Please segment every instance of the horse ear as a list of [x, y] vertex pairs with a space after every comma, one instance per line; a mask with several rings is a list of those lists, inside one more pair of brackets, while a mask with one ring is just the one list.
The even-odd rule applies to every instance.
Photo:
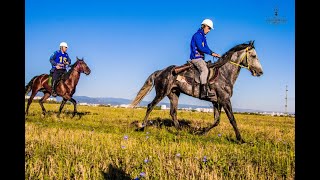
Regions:
[[255, 45], [254, 44], [255, 39], [254, 41], [253, 39], [250, 43], [251, 46]]

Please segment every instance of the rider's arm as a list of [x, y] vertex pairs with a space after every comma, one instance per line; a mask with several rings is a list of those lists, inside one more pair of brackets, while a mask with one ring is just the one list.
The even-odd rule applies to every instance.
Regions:
[[68, 57], [67, 59], [68, 65], [71, 65], [71, 60], [69, 56]]
[[[202, 41], [202, 35], [200, 34], [195, 34], [195, 42], [197, 47], [199, 51], [203, 52], [203, 53], [211, 55], [213, 53], [212, 49], [211, 51], [206, 42], [207, 41]], [[202, 44], [203, 43], [205, 44]]]
[[58, 65], [57, 64], [55, 61], [56, 56], [57, 52], [55, 51], [50, 57], [49, 59], [51, 64], [54, 66]]

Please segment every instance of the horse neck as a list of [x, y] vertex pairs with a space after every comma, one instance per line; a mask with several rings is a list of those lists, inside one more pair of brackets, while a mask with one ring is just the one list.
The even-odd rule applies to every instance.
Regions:
[[232, 87], [233, 86], [237, 79], [241, 69], [241, 67], [230, 63], [229, 64], [230, 58], [227, 63], [220, 67], [220, 76], [222, 77], [221, 80], [226, 82], [227, 84], [231, 83]]
[[68, 84], [73, 88], [78, 84], [80, 77], [80, 72], [79, 72], [74, 69], [70, 72], [70, 74], [68, 78], [65, 82], [67, 84]]

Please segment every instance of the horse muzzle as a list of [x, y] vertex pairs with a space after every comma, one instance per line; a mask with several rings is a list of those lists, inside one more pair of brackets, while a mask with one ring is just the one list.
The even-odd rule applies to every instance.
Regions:
[[84, 74], [89, 75], [91, 72], [90, 68], [89, 70], [84, 71]]
[[251, 69], [251, 72], [252, 76], [257, 76], [258, 77], [262, 75], [264, 73], [262, 72], [264, 71], [260, 70]]

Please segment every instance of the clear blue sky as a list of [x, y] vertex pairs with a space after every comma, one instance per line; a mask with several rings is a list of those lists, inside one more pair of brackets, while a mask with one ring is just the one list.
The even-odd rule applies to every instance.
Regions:
[[[25, 82], [27, 83], [33, 76], [49, 72], [50, 68], [49, 57], [54, 51], [59, 49], [59, 44], [62, 40], [69, 44], [68, 53], [74, 63], [77, 56], [84, 59], [90, 67], [92, 71], [89, 76], [82, 75], [79, 82], [75, 95], [79, 96], [100, 97], [113, 97], [133, 99], [148, 76], [156, 70], [165, 68], [170, 65], [182, 65], [189, 59], [189, 45], [191, 37], [198, 29], [203, 19], [208, 18], [213, 20], [215, 28], [207, 36], [207, 41], [210, 48], [219, 54], [223, 54], [235, 45], [254, 39], [257, 53], [263, 67], [264, 72], [263, 76], [253, 78], [247, 69], [242, 69], [234, 87], [234, 93], [232, 99], [233, 108], [245, 108], [269, 111], [285, 111], [286, 84], [288, 88], [287, 95], [288, 112], [295, 112], [295, 1], [263, 0], [219, 1], [190, 1], [186, 0], [176, 1], [172, 0], [152, 1], [148, 0], [144, 1], [135, 0], [107, 1], [103, 0], [95, 1], [80, 0], [54, 1], [25, 0]], [[208, 105], [211, 103], [182, 94], [179, 103], [185, 104]], [[278, 8], [278, 17], [284, 18], [287, 22], [277, 25], [268, 23], [267, 19], [275, 16], [275, 8]], [[155, 94], [154, 90], [143, 99], [147, 101], [152, 100]], [[206, 60], [211, 60], [212, 56], [206, 56]], [[161, 102], [169, 102], [167, 97]]]

